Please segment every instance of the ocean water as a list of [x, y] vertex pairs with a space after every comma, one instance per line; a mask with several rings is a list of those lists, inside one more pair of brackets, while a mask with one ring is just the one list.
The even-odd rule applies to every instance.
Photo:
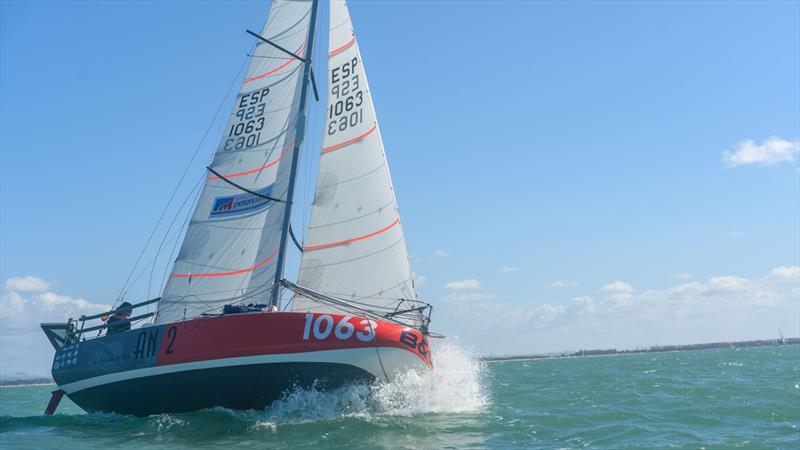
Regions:
[[136, 448], [348, 448], [746, 448], [800, 448], [800, 346], [730, 349], [580, 358], [480, 363], [456, 346], [445, 345], [435, 349], [436, 370], [423, 374], [411, 373], [391, 384], [350, 386], [335, 392], [304, 391], [291, 393], [265, 411], [235, 411], [216, 409], [187, 414], [163, 415], [139, 418], [107, 414], [87, 415], [65, 398], [54, 417], [40, 415], [54, 386], [0, 387], [0, 448], [38, 448], [79, 449], [119, 447]]

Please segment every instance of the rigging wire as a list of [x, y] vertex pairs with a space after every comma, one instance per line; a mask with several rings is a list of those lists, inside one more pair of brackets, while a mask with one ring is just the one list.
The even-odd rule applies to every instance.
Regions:
[[[257, 44], [258, 43], [253, 42], [242, 63], [236, 75], [232, 81], [220, 106], [215, 117], [219, 114], [219, 111], [225, 103], [236, 82], [240, 77], [242, 71], [250, 60], [259, 56], [254, 54]], [[169, 266], [162, 276], [161, 289], [162, 293], [166, 287], [167, 281], [167, 276], [170, 271]], [[269, 20], [269, 14], [263, 20], [261, 25], [257, 30], [264, 30]], [[185, 230], [192, 215], [190, 212], [187, 216], [182, 227]], [[177, 247], [177, 240], [170, 254], [168, 261], [171, 261]], [[195, 206], [199, 200], [199, 196], [202, 191], [202, 189], [197, 193], [197, 197], [194, 202]], [[279, 8], [273, 5], [271, 10], [274, 12]], [[206, 173], [204, 170], [203, 177], [205, 178]], [[242, 284], [237, 290], [241, 289]], [[206, 170], [210, 170], [209, 166]], [[169, 309], [169, 305], [168, 307], [163, 309]]]
[[[359, 312], [379, 318], [381, 320], [392, 322], [405, 326], [413, 327], [422, 331], [427, 334], [427, 328], [431, 319], [424, 316], [423, 311], [433, 307], [427, 304], [411, 310], [392, 314], [382, 314], [377, 310], [369, 308], [363, 308], [351, 301], [334, 297], [284, 280], [283, 284], [287, 289], [319, 303], [325, 304], [330, 307], [348, 313]], [[397, 317], [411, 319], [412, 321], [419, 322], [419, 327], [398, 320]], [[416, 310], [419, 314], [411, 315], [405, 314]]]
[[276, 60], [285, 61], [289, 59], [291, 59], [285, 56], [278, 57], [257, 55], [248, 53], [246, 56], [253, 58], [269, 59]]
[[[147, 297], [150, 298], [151, 292], [152, 281], [156, 266], [156, 262], [165, 243], [176, 221], [181, 215], [181, 213], [191, 198], [195, 196], [195, 192], [202, 183], [205, 176], [199, 178], [192, 189], [186, 197], [178, 210], [174, 216], [169, 226], [164, 234], [164, 236], [156, 252], [148, 281]], [[191, 214], [191, 209], [188, 213]]]
[[[187, 230], [187, 225], [193, 215], [193, 209], [188, 211], [183, 223], [179, 229], [180, 230], [174, 242], [169, 256], [167, 261], [174, 261], [173, 257], [180, 241], [179, 237]], [[159, 292], [163, 292], [166, 286], [167, 275], [172, 271], [170, 269], [172, 265], [168, 263], [168, 264], [163, 273]], [[202, 192], [202, 188], [195, 193], [193, 202], [191, 204], [196, 205]]]
[[[300, 237], [297, 242], [301, 248], [301, 253], [306, 238], [313, 210], [312, 204], [315, 197], [315, 188], [312, 182], [316, 177], [314, 170], [314, 160], [319, 154], [322, 143], [322, 127], [327, 101], [327, 94], [317, 102], [309, 103], [308, 122], [305, 144], [305, 150], [302, 161], [302, 184], [303, 188], [300, 220], [301, 224]], [[314, 49], [312, 61], [318, 64], [318, 68], [325, 67], [325, 84], [320, 83], [320, 92], [327, 93], [327, 46], [322, 38]]]
[[[148, 268], [152, 268], [151, 271], [151, 278], [152, 276], [152, 269], [154, 269], [157, 263], [158, 255], [157, 255], [146, 265], [145, 265], [139, 273], [133, 280], [128, 288], [123, 293], [121, 298], [123, 299], [127, 295], [129, 291], [136, 283], [142, 276]], [[180, 236], [182, 231], [182, 227], [170, 238], [168, 234], [170, 230], [167, 230], [167, 233], [162, 241], [162, 245], [166, 242], [174, 242], [173, 247], [180, 241]], [[148, 305], [148, 314], [150, 311], [151, 305]], [[151, 298], [149, 294], [149, 286], [148, 288], [148, 294], [147, 298]]]
[[249, 58], [245, 57], [236, 74], [229, 86], [212, 119], [193, 153], [180, 178], [168, 200], [138, 257], [118, 295], [112, 306], [116, 306], [128, 286], [130, 280], [137, 268], [144, 254], [162, 222], [175, 196], [179, 190], [194, 161], [207, 138], [222, 109], [227, 101], [230, 94], [241, 74]]

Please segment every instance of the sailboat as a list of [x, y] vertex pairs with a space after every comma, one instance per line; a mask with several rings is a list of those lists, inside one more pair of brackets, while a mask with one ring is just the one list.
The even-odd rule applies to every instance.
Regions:
[[[45, 412], [52, 415], [64, 394], [85, 410], [136, 415], [185, 412], [214, 407], [261, 409], [295, 388], [328, 389], [359, 381], [389, 380], [408, 370], [429, 370], [432, 366], [429, 325], [432, 306], [421, 301], [417, 295], [388, 166], [362, 59], [346, 3], [331, 0], [327, 65], [327, 104], [316, 187], [303, 246], [295, 239], [290, 223], [301, 145], [306, 133], [307, 104], [312, 93], [318, 95], [314, 70], [324, 70], [324, 65], [311, 60], [319, 0], [273, 0], [262, 32], [247, 31], [256, 39], [249, 66], [213, 158], [179, 252], [160, 297], [138, 303], [131, 308], [157, 304], [157, 312], [124, 316], [114, 327], [146, 320], [145, 326], [112, 333], [107, 322], [87, 327], [88, 322], [113, 314], [115, 310], [41, 326], [56, 350], [51, 371], [57, 387]], [[284, 278], [284, 266], [292, 243], [302, 252], [296, 282]]]

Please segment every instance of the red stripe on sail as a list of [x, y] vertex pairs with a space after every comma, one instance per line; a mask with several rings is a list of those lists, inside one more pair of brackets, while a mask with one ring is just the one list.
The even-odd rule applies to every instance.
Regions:
[[399, 223], [400, 219], [398, 218], [389, 225], [381, 229], [371, 233], [356, 237], [344, 240], [329, 243], [313, 245], [304, 247], [304, 251], [308, 251], [322, 249], [342, 245], [359, 241], [367, 239], [381, 234], [387, 231], [395, 226]]
[[284, 68], [297, 59], [297, 54], [301, 52], [304, 49], [305, 45], [304, 43], [302, 47], [295, 52], [295, 55], [290, 58], [289, 60], [275, 68], [262, 74], [251, 77], [244, 80], [244, 84], [269, 76], [280, 70]]
[[337, 54], [342, 52], [352, 46], [355, 42], [355, 38], [353, 35], [353, 37], [350, 41], [343, 45], [329, 52], [329, 56], [333, 56]]
[[[294, 144], [294, 138], [285, 148], [284, 151], [279, 155], [277, 159], [259, 168], [254, 169], [246, 171], [240, 172], [224, 175], [225, 178], [233, 178], [251, 174], [259, 172], [267, 169], [277, 164], [291, 149]], [[219, 180], [220, 177], [213, 175], [208, 177], [208, 180]]]
[[278, 252], [277, 248], [272, 254], [265, 259], [253, 266], [248, 268], [233, 271], [221, 272], [203, 273], [181, 274], [173, 274], [171, 278], [182, 278], [205, 277], [215, 277], [236, 275], [253, 271], [261, 267], [266, 264], [275, 257]]
[[365, 133], [361, 135], [341, 143], [326, 147], [322, 148], [322, 153], [326, 153], [338, 149], [356, 142], [362, 140], [376, 130], [377, 124]]

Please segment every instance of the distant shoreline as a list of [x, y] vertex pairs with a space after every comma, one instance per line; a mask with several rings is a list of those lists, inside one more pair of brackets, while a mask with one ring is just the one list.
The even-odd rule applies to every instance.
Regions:
[[0, 387], [7, 387], [30, 386], [36, 386], [51, 385], [56, 384], [52, 378], [40, 377], [33, 377], [31, 378], [22, 378], [7, 380], [0, 381]]
[[48, 382], [40, 382], [12, 381], [0, 383], [0, 388], [15, 387], [43, 386], [54, 385], [56, 383], [52, 380]]
[[592, 356], [604, 356], [649, 353], [702, 350], [725, 348], [760, 347], [769, 346], [794, 345], [800, 344], [800, 338], [788, 338], [781, 340], [776, 339], [707, 343], [695, 344], [656, 346], [646, 348], [625, 350], [611, 349], [581, 350], [570, 352], [563, 352], [544, 354], [510, 355], [506, 356], [489, 356], [481, 357], [480, 360], [488, 362], [522, 360], [574, 358]]

